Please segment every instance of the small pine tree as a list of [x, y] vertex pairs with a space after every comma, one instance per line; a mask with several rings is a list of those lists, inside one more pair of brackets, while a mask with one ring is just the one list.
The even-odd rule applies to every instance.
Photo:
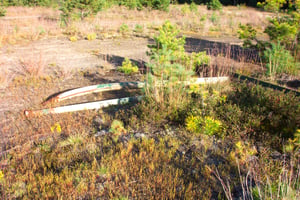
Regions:
[[62, 11], [61, 16], [61, 20], [65, 25], [69, 25], [70, 21], [72, 16], [77, 14], [80, 18], [82, 20], [86, 17], [90, 15], [97, 14], [102, 8], [105, 2], [105, 0], [62, 0], [60, 10]]

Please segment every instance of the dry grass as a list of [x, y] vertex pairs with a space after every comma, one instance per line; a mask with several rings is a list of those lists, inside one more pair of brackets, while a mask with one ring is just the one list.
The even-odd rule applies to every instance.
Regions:
[[5, 88], [9, 85], [13, 78], [11, 73], [8, 71], [3, 69], [3, 70], [0, 71], [0, 90], [1, 88]]
[[38, 78], [44, 75], [45, 75], [45, 64], [43, 58], [42, 53], [39, 53], [39, 55], [31, 55], [30, 57], [26, 57], [22, 59], [20, 59], [19, 64], [19, 65], [15, 71], [14, 72], [19, 75], [21, 75], [25, 77], [31, 77]]
[[239, 48], [228, 45], [220, 48], [215, 47], [208, 50], [209, 54], [212, 58], [210, 66], [211, 70], [210, 69], [211, 76], [225, 76], [229, 75], [233, 72], [238, 72], [244, 74], [250, 75], [254, 75], [261, 74], [264, 70], [261, 65], [261, 61], [256, 50], [247, 49], [246, 50]]
[[[100, 38], [109, 37], [112, 35], [118, 36], [117, 31], [122, 24], [127, 24], [131, 32], [137, 24], [141, 25], [145, 27], [143, 34], [151, 36], [157, 27], [167, 20], [179, 26], [182, 31], [189, 32], [195, 32], [200, 36], [212, 36], [216, 37], [225, 36], [237, 36], [236, 31], [240, 22], [244, 24], [249, 23], [259, 30], [263, 30], [267, 23], [267, 17], [271, 15], [270, 13], [263, 13], [252, 8], [224, 7], [223, 11], [211, 11], [206, 9], [206, 6], [198, 6], [198, 12], [192, 12], [190, 11], [186, 13], [182, 12], [183, 5], [171, 5], [169, 12], [153, 10], [153, 11], [146, 9], [141, 11], [133, 10], [129, 10], [124, 7], [113, 7], [103, 11], [99, 12], [97, 16], [88, 18], [82, 21], [74, 21], [71, 26], [65, 29], [60, 28], [59, 11], [48, 8], [36, 7], [32, 8], [22, 7], [8, 7], [6, 17], [0, 19], [0, 44], [12, 44], [55, 36], [59, 36], [64, 33], [71, 35], [77, 35], [83, 38], [90, 33], [97, 33]], [[263, 35], [262, 31], [257, 34]], [[216, 22], [213, 18], [217, 18]]]
[[3, 44], [7, 43], [12, 44], [35, 40], [46, 37], [56, 36], [61, 34], [61, 31], [59, 27], [59, 21], [57, 21], [59, 17], [58, 11], [53, 10], [49, 8], [37, 7], [7, 7], [7, 13], [6, 17], [0, 19], [0, 38]]

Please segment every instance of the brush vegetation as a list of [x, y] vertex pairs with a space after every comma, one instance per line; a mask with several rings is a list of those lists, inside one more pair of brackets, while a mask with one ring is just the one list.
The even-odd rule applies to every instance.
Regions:
[[[176, 199], [300, 199], [299, 175], [300, 171], [299, 155], [300, 149], [300, 97], [291, 92], [287, 93], [265, 88], [251, 83], [234, 80], [222, 83], [204, 85], [194, 84], [193, 79], [200, 76], [229, 75], [232, 69], [232, 63], [226, 64], [226, 56], [230, 57], [230, 52], [219, 51], [214, 54], [209, 51], [187, 53], [185, 47], [187, 38], [181, 34], [183, 26], [166, 21], [152, 28], [154, 32], [153, 41], [148, 50], [149, 61], [146, 65], [145, 84], [143, 91], [144, 98], [138, 103], [120, 107], [111, 107], [98, 111], [84, 111], [75, 113], [41, 116], [34, 118], [25, 118], [23, 113], [13, 115], [14, 123], [1, 122], [2, 130], [8, 131], [10, 135], [2, 149], [0, 160], [0, 198], [6, 199]], [[298, 1], [288, 2], [269, 0], [262, 4], [263, 9], [274, 11], [276, 16], [270, 20], [264, 31], [271, 37], [269, 42], [258, 40], [258, 31], [252, 25], [240, 24], [239, 29], [240, 38], [245, 40], [244, 46], [255, 48], [260, 52], [262, 66], [267, 77], [273, 80], [284, 74], [297, 75], [299, 68], [298, 63], [299, 27], [297, 23]], [[101, 35], [91, 30], [88, 34], [81, 34], [72, 24], [78, 19], [84, 21], [91, 18], [100, 10], [107, 8], [109, 1], [64, 1], [60, 5], [62, 21], [66, 27], [68, 39], [75, 42], [83, 35], [91, 43]], [[40, 89], [51, 83], [52, 79], [45, 82], [32, 82], [34, 78], [39, 81], [46, 74], [41, 55], [39, 61], [21, 60], [18, 72], [21, 81], [18, 85], [21, 91]], [[112, 1], [116, 4], [138, 10], [146, 8], [165, 10], [169, 8], [170, 1], [138, 1]], [[218, 27], [218, 16], [223, 14], [217, 10], [230, 1], [210, 1], [207, 6], [215, 11], [209, 17], [205, 16], [202, 21], [209, 20]], [[133, 64], [128, 57], [117, 70], [131, 76], [126, 76], [126, 80], [138, 72], [138, 67]], [[132, 29], [136, 33], [145, 32], [144, 26], [138, 25], [132, 28], [125, 24], [118, 24], [116, 32], [128, 35]], [[184, 16], [196, 12], [196, 5], [205, 1], [195, 1], [189, 6], [182, 6], [183, 10], [177, 9]], [[27, 1], [36, 3], [25, 5], [54, 5], [49, 1]], [[0, 85], [6, 85], [5, 73], [0, 73]], [[286, 4], [291, 12], [280, 13]], [[18, 1], [4, 1], [5, 5], [13, 5]], [[91, 76], [87, 71], [83, 76]], [[27, 84], [26, 79], [35, 86]], [[7, 112], [8, 117], [14, 114]]]

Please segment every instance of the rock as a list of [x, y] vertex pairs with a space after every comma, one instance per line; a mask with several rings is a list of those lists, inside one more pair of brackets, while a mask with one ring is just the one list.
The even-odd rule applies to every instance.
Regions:
[[282, 155], [281, 153], [277, 151], [273, 151], [270, 156], [271, 156], [272, 159], [277, 160], [281, 159]]
[[143, 133], [137, 133], [133, 135], [135, 136], [133, 137], [138, 138], [146, 138], [146, 135]]
[[109, 134], [109, 131], [107, 130], [103, 130], [105, 129], [99, 131], [93, 136], [98, 137], [103, 136]]
[[105, 122], [101, 117], [97, 116], [93, 119], [93, 121], [94, 125], [98, 127], [99, 126], [107, 124]]

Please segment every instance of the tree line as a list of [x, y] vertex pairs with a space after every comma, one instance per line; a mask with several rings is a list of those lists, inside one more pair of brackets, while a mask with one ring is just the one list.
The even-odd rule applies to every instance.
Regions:
[[[106, 0], [95, 0], [99, 3], [109, 2], [112, 4], [135, 4], [138, 6], [148, 6], [148, 7], [153, 5], [154, 8], [159, 8], [161, 7], [157, 5], [168, 5], [171, 3], [177, 3], [181, 4], [188, 3], [188, 4], [193, 2], [196, 4], [206, 4], [212, 1], [213, 0], [110, 0], [112, 1]], [[2, 5], [5, 6], [47, 6], [58, 5], [63, 2], [71, 2], [71, 0], [2, 0]], [[235, 5], [244, 4], [248, 6], [257, 6], [257, 3], [262, 3], [266, 1], [264, 0], [218, 0], [224, 5]], [[76, 0], [73, 2], [78, 2], [78, 1], [87, 3], [94, 0]]]

